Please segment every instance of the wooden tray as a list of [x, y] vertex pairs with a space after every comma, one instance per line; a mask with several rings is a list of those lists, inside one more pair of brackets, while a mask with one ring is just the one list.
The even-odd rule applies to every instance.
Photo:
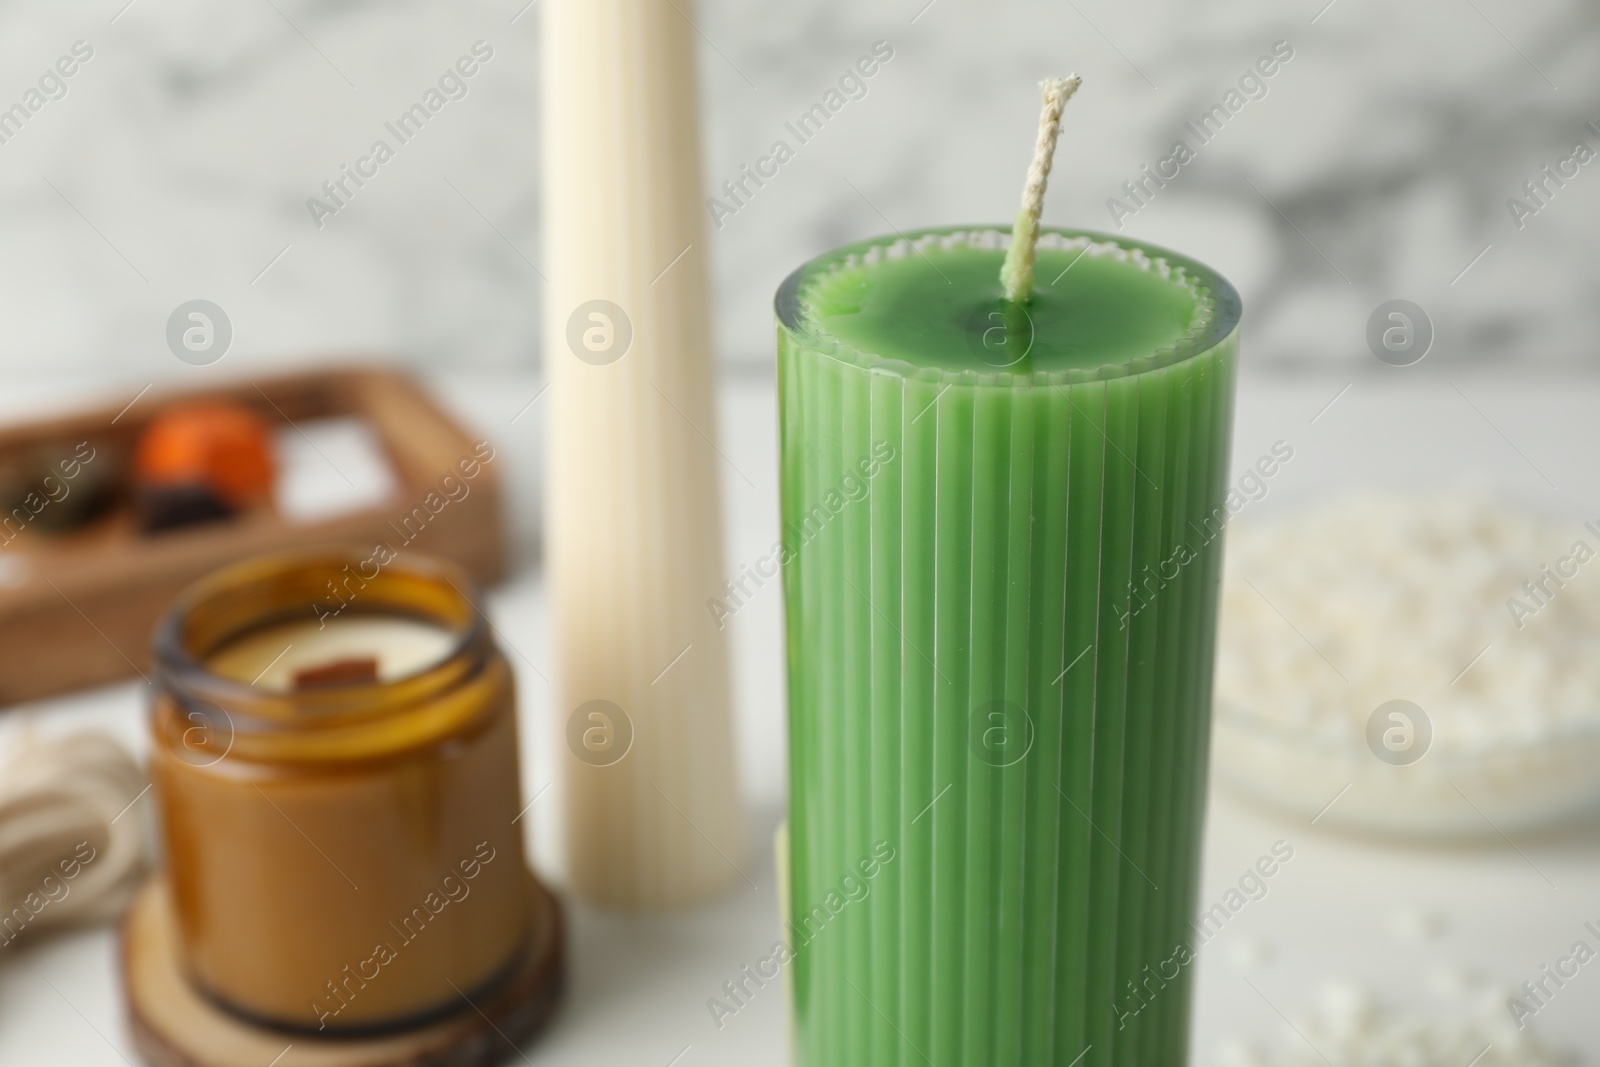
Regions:
[[476, 439], [450, 419], [411, 378], [385, 369], [346, 368], [247, 381], [211, 391], [148, 393], [124, 411], [112, 407], [0, 429], [0, 457], [51, 443], [103, 442], [127, 452], [150, 419], [172, 400], [217, 397], [245, 404], [276, 426], [345, 415], [365, 418], [378, 437], [400, 487], [383, 505], [312, 522], [292, 522], [268, 508], [209, 524], [151, 534], [142, 534], [126, 511], [105, 515], [79, 530], [54, 535], [26, 528], [0, 551], [0, 706], [148, 673], [147, 641], [154, 624], [181, 588], [218, 567], [268, 551], [337, 544], [371, 547], [381, 541], [455, 561], [482, 583], [503, 577], [506, 552], [498, 460], [482, 465], [466, 496], [441, 508], [408, 546], [387, 524], [413, 511], [463, 459], [472, 457]]
[[550, 1021], [564, 986], [564, 938], [561, 910], [555, 898], [530, 873], [527, 883], [538, 933], [515, 973], [494, 993], [481, 997], [444, 1019], [408, 1030], [367, 1037], [336, 1037], [276, 1029], [240, 1019], [199, 994], [182, 974], [167, 889], [158, 876], [149, 880], [129, 906], [122, 927], [122, 978], [130, 1029], [141, 1058], [151, 1067], [480, 1067], [527, 1058], [527, 1043]]

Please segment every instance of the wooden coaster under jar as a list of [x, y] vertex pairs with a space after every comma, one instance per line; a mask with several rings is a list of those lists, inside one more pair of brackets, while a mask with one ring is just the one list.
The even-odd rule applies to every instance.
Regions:
[[186, 591], [155, 633], [150, 768], [165, 846], [165, 869], [132, 906], [124, 925], [124, 971], [135, 1039], [151, 1064], [208, 1067], [259, 1066], [281, 1053], [277, 1066], [494, 1063], [547, 1020], [562, 983], [559, 906], [528, 870], [523, 853], [515, 702], [509, 665], [492, 640], [468, 579], [452, 565], [396, 554], [382, 545], [372, 552], [329, 552], [261, 558], [221, 571]]

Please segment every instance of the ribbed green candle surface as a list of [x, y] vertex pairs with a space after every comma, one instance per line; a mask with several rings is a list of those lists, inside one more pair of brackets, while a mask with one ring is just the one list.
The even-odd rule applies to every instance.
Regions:
[[1022, 308], [1001, 301], [998, 276], [1008, 234], [983, 229], [927, 232], [846, 247], [805, 265], [778, 292], [778, 359], [791, 769], [789, 919], [797, 1065], [801, 1067], [1010, 1067], [1181, 1064], [1187, 1056], [1191, 936], [1204, 794], [1215, 620], [1239, 305], [1232, 287], [1208, 268], [1172, 253], [1107, 236], [1047, 230], [1041, 237], [1035, 298]]

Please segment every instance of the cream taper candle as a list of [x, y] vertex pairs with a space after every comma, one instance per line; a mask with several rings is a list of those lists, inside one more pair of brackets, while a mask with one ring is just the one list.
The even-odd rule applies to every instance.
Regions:
[[626, 908], [670, 907], [694, 902], [740, 877], [741, 833], [729, 707], [726, 645], [703, 602], [721, 584], [721, 535], [709, 317], [691, 0], [547, 0], [543, 7], [544, 215], [546, 230], [545, 364], [551, 385], [547, 564], [554, 591], [560, 717], [565, 741], [567, 853], [573, 887], [591, 900]]

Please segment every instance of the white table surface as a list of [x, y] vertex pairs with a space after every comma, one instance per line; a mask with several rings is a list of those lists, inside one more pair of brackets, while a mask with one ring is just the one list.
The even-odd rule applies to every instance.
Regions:
[[[1292, 843], [1296, 856], [1270, 881], [1268, 896], [1242, 910], [1200, 954], [1194, 1062], [1214, 1064], [1220, 1044], [1233, 1037], [1272, 1038], [1329, 980], [1361, 980], [1408, 1004], [1429, 1007], [1441, 972], [1473, 971], [1513, 986], [1568, 950], [1586, 920], [1600, 921], [1600, 830], [1477, 847], [1435, 848], [1369, 842], [1249, 808], [1225, 793], [1215, 793], [1210, 810], [1202, 898], [1209, 905], [1279, 838]], [[756, 882], [692, 913], [641, 919], [570, 905], [571, 970], [568, 996], [551, 1030], [521, 1051], [529, 1064], [707, 1067], [717, 1064], [782, 1064], [785, 1009], [774, 986], [718, 1030], [704, 1002], [770, 944], [778, 925], [770, 842], [785, 796], [780, 596], [774, 583], [732, 620], [739, 741], [750, 822], [747, 873]], [[1600, 384], [1581, 381], [1521, 388], [1497, 379], [1397, 374], [1362, 380], [1324, 411], [1346, 380], [1241, 383], [1234, 460], [1242, 468], [1281, 438], [1297, 450], [1261, 507], [1355, 481], [1424, 486], [1471, 471], [1530, 495], [1544, 494], [1599, 517], [1600, 485]], [[112, 930], [91, 929], [0, 950], [0, 1066], [136, 1062], [122, 1017]], [[514, 578], [490, 595], [497, 630], [550, 675], [547, 597], [535, 553], [540, 415], [545, 400], [511, 423], [542, 383], [532, 378], [440, 379], [436, 384], [459, 413], [502, 446], [520, 562]], [[721, 396], [721, 448], [755, 484], [724, 470], [729, 567], [760, 554], [776, 539], [775, 424], [771, 379], [725, 381]], [[16, 728], [23, 714], [52, 731], [87, 722], [105, 726], [142, 751], [143, 683], [132, 683], [33, 704], [0, 720], [0, 732]], [[1587, 967], [1537, 1019], [1540, 1032], [1593, 1058], [1600, 1050], [1600, 974]], [[525, 792], [530, 798], [552, 783], [552, 693], [539, 678], [519, 668]], [[559, 783], [541, 795], [526, 823], [535, 864], [559, 888]], [[38, 409], [40, 394], [0, 398], [0, 417]], [[1438, 932], [1419, 936], [1417, 916], [1430, 917]], [[70, 384], [41, 395], [82, 397]]]

